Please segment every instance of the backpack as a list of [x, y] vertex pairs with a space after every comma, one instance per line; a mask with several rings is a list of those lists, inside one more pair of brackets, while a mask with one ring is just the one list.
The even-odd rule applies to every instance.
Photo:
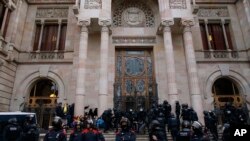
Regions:
[[97, 127], [100, 128], [104, 128], [105, 127], [105, 123], [103, 119], [101, 118], [99, 118], [96, 123]]

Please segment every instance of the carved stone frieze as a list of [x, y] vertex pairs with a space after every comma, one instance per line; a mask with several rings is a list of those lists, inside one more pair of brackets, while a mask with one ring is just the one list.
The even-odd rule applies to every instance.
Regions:
[[172, 9], [186, 9], [187, 8], [186, 1], [187, 0], [170, 0], [169, 2], [171, 10]]
[[113, 43], [116, 44], [152, 44], [156, 43], [156, 38], [154, 37], [113, 37]]
[[37, 9], [36, 18], [67, 18], [68, 16], [68, 8], [39, 8]]
[[113, 13], [113, 26], [116, 27], [154, 27], [155, 25], [155, 20], [154, 15], [152, 11], [147, 5], [142, 2], [134, 1], [133, 2], [129, 1], [130, 2], [124, 1], [123, 3], [119, 3], [119, 5], [115, 5], [114, 7], [116, 7]]
[[200, 8], [198, 12], [198, 16], [201, 17], [229, 17], [229, 13], [227, 8], [225, 7], [217, 8], [219, 7], [215, 7], [213, 8]]
[[85, 0], [84, 8], [87, 9], [101, 9], [102, 7], [102, 1], [100, 0]]
[[58, 3], [60, 1], [60, 4], [61, 3], [70, 4], [74, 4], [75, 2], [75, 0], [59, 0], [59, 1], [57, 0], [26, 0], [28, 3], [33, 4], [46, 4], [51, 3], [49, 4], [54, 3]]

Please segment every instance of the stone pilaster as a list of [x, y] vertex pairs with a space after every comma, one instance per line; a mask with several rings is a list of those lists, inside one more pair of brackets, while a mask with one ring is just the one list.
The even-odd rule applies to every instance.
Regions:
[[88, 27], [86, 26], [90, 25], [90, 22], [88, 21], [80, 21], [79, 23], [81, 27], [80, 39], [79, 48], [78, 68], [77, 75], [76, 93], [75, 100], [75, 116], [85, 115], [84, 114], [84, 110], [85, 92], [85, 84], [86, 66], [87, 56], [88, 38]]
[[248, 22], [249, 27], [250, 25], [250, 4], [249, 0], [243, 0], [243, 4], [245, 9], [246, 15]]
[[99, 101], [98, 116], [100, 116], [108, 107], [107, 108], [108, 94], [108, 65], [109, 41], [109, 27], [107, 26], [110, 26], [111, 22], [106, 20], [102, 20], [104, 21], [100, 21], [99, 24], [100, 25], [102, 26], [101, 33], [101, 38], [100, 55], [100, 71], [99, 88]]
[[174, 55], [173, 46], [172, 42], [171, 27], [174, 23], [174, 21], [172, 20], [165, 20], [161, 22], [163, 28], [164, 44], [166, 60], [167, 72], [167, 84], [168, 90], [169, 102], [174, 110], [175, 106], [175, 101], [179, 100], [178, 99], [178, 94], [176, 82], [175, 66]]
[[8, 12], [10, 12], [8, 7], [7, 9], [6, 7], [3, 20], [1, 30], [0, 31], [2, 36], [4, 34], [4, 30], [7, 18]]
[[189, 86], [191, 98], [191, 105], [197, 113], [198, 114], [199, 122], [200, 120], [203, 124], [204, 123], [203, 114], [203, 104], [202, 97], [199, 84], [198, 77], [197, 67], [195, 55], [193, 44], [193, 42], [191, 28], [194, 24], [194, 21], [190, 20], [186, 20], [182, 19], [182, 25], [184, 26], [183, 35], [184, 39], [185, 53], [187, 69], [189, 81]]

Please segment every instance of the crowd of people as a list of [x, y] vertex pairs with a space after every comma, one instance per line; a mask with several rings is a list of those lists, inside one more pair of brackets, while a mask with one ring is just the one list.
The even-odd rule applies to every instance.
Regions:
[[[173, 112], [171, 106], [166, 100], [160, 104], [156, 103], [152, 104], [151, 108], [147, 110], [141, 108], [137, 111], [130, 109], [126, 111], [122, 111], [114, 108], [113, 110], [109, 109], [105, 110], [100, 117], [97, 117], [97, 109], [93, 110], [91, 109], [82, 116], [74, 117], [68, 121], [67, 114], [64, 114], [63, 106], [58, 105], [62, 107], [62, 111], [58, 108], [56, 111], [56, 115], [52, 123], [52, 127], [46, 134], [43, 141], [67, 141], [67, 137], [66, 130], [71, 127], [72, 131], [68, 141], [105, 141], [105, 138], [102, 132], [115, 132], [115, 141], [136, 141], [136, 134], [144, 134], [148, 133], [150, 141], [167, 141], [168, 139], [167, 133], [170, 133], [174, 141], [207, 141], [211, 140], [215, 141], [219, 140], [218, 131], [218, 114], [214, 111], [203, 111], [205, 124], [203, 126], [199, 120], [196, 111], [185, 103], [181, 104], [176, 100], [174, 111]], [[15, 118], [9, 120], [9, 124], [5, 127], [3, 135], [4, 137], [4, 141], [38, 141], [39, 133], [32, 116], [28, 115], [22, 127], [18, 125]], [[236, 125], [246, 125], [249, 117], [242, 107], [235, 108], [232, 104], [233, 103], [227, 102], [223, 110], [223, 134], [221, 140], [226, 141], [230, 140], [230, 128]]]

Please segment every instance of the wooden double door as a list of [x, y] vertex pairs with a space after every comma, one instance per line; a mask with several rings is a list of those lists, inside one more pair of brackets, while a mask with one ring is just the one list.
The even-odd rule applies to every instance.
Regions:
[[114, 90], [114, 106], [119, 109], [123, 111], [127, 111], [131, 109], [136, 111], [140, 109], [140, 108], [147, 109], [151, 106], [153, 102], [157, 102], [157, 86], [155, 82], [153, 54], [152, 49], [116, 49], [116, 67], [115, 65], [116, 70]]

